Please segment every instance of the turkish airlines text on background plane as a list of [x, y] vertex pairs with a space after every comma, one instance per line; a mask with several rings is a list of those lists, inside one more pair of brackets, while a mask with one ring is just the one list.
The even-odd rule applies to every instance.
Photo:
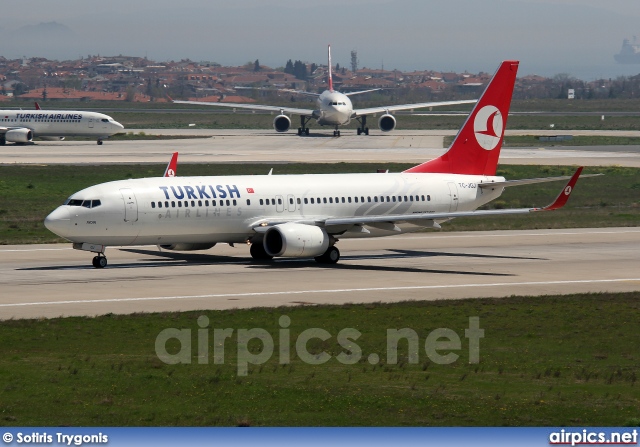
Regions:
[[7, 141], [22, 144], [32, 142], [34, 137], [52, 141], [59, 141], [71, 136], [96, 138], [99, 146], [103, 140], [124, 129], [122, 125], [109, 116], [101, 113], [81, 111], [60, 110], [56, 111], [50, 110], [43, 110], [36, 104], [36, 110], [32, 111], [16, 110], [0, 110], [0, 145], [5, 145]]
[[44, 220], [46, 227], [54, 233], [71, 241], [74, 248], [97, 253], [92, 264], [98, 268], [106, 266], [105, 245], [157, 245], [170, 250], [198, 250], [211, 248], [217, 243], [251, 243], [250, 253], [254, 259], [270, 259], [274, 257], [314, 257], [319, 263], [336, 263], [340, 256], [336, 243], [343, 238], [387, 236], [429, 228], [439, 228], [441, 223], [456, 217], [482, 216], [527, 213], [557, 209], [565, 204], [580, 174], [579, 168], [553, 203], [545, 208], [534, 208], [473, 211], [478, 207], [500, 196], [505, 186], [560, 180], [568, 177], [507, 181], [495, 174], [518, 65], [518, 61], [505, 61], [501, 65], [447, 152], [440, 157], [399, 173], [193, 177], [163, 177], [122, 180], [92, 186], [74, 194]]
[[390, 113], [395, 111], [416, 109], [429, 107], [476, 103], [476, 100], [447, 101], [385, 106], [361, 109], [354, 109], [349, 96], [380, 90], [379, 88], [347, 93], [341, 93], [333, 90], [331, 52], [329, 45], [328, 56], [328, 89], [320, 94], [308, 92], [295, 91], [295, 93], [316, 97], [316, 109], [308, 109], [262, 105], [200, 102], [196, 101], [172, 101], [178, 104], [204, 105], [247, 109], [261, 111], [267, 111], [279, 113], [275, 118], [273, 122], [274, 129], [278, 132], [287, 132], [291, 126], [291, 120], [286, 114], [300, 115], [300, 126], [298, 130], [298, 135], [309, 135], [308, 121], [315, 119], [319, 125], [335, 127], [334, 136], [340, 136], [339, 126], [348, 125], [353, 118], [360, 124], [357, 130], [358, 135], [364, 134], [368, 136], [367, 115], [382, 114], [378, 120], [378, 128], [384, 132], [392, 131], [396, 126], [395, 117]]

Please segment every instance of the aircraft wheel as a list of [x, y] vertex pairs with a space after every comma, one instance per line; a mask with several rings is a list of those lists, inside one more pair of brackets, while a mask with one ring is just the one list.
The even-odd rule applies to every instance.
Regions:
[[92, 265], [96, 268], [100, 268], [99, 269], [103, 268], [107, 266], [107, 258], [103, 256], [95, 256], [92, 261]]
[[340, 257], [340, 252], [338, 248], [334, 246], [330, 246], [325, 253], [320, 256], [314, 258], [318, 263], [325, 264], [335, 264], [339, 261]]
[[250, 253], [253, 259], [258, 260], [271, 260], [273, 257], [267, 254], [262, 243], [263, 242], [255, 242], [257, 243], [252, 243], [250, 247]]
[[303, 134], [303, 130], [300, 126], [298, 129], [298, 136], [301, 136]]
[[357, 135], [361, 135], [362, 133], [362, 129], [358, 128], [357, 131]]
[[369, 133], [369, 128], [367, 128], [369, 127], [365, 128], [364, 132], [366, 136], [367, 135], [368, 137]]
[[101, 140], [97, 140], [97, 144], [100, 145], [104, 144], [103, 143], [103, 141]]
[[2, 137], [1, 139], [0, 137], [0, 146], [2, 146], [6, 145], [6, 138]]
[[309, 134], [309, 128], [306, 128], [304, 132], [307, 137]]

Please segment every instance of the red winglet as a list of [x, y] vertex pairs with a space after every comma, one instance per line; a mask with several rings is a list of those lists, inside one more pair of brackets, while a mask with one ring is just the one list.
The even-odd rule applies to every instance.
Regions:
[[535, 210], [538, 211], [546, 211], [558, 209], [564, 206], [568, 200], [581, 173], [584, 167], [579, 167], [566, 185], [557, 197], [553, 203], [543, 208]]
[[39, 106], [38, 102], [33, 103], [35, 104], [35, 109], [37, 110], [41, 110], [40, 106]]
[[167, 167], [163, 176], [166, 177], [175, 177], [177, 172], [177, 168], [178, 152], [174, 152], [170, 161]]
[[332, 65], [331, 56], [330, 43], [328, 46], [328, 77], [329, 91], [331, 92], [335, 91], [333, 90], [332, 73]]

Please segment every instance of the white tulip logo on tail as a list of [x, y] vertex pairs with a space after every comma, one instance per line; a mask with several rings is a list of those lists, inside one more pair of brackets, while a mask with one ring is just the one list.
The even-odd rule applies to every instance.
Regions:
[[498, 108], [492, 105], [488, 105], [479, 110], [474, 119], [474, 130], [476, 139], [479, 145], [484, 149], [489, 151], [494, 149], [500, 141], [502, 135], [504, 123], [500, 112]]

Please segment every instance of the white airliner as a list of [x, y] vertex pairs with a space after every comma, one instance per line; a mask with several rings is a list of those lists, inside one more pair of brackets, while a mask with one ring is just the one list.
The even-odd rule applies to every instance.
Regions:
[[569, 179], [564, 177], [507, 181], [495, 174], [518, 66], [517, 60], [502, 63], [447, 152], [441, 156], [400, 173], [189, 177], [160, 177], [115, 181], [92, 186], [72, 195], [45, 219], [45, 226], [54, 233], [71, 241], [74, 248], [94, 252], [93, 266], [100, 268], [107, 265], [105, 246], [154, 245], [171, 250], [207, 250], [217, 243], [249, 243], [252, 258], [269, 259], [275, 257], [314, 257], [319, 263], [336, 263], [340, 255], [336, 243], [343, 238], [389, 236], [430, 228], [440, 228], [440, 224], [455, 217], [519, 214], [557, 209], [565, 204], [581, 172], [579, 168], [554, 202], [548, 207], [498, 210], [474, 210], [501, 195], [503, 187]]
[[348, 125], [354, 118], [360, 124], [357, 130], [358, 135], [364, 134], [369, 136], [369, 129], [367, 125], [367, 115], [382, 114], [378, 120], [378, 126], [381, 131], [386, 132], [394, 130], [396, 126], [396, 119], [390, 112], [431, 107], [475, 103], [477, 100], [466, 100], [422, 103], [386, 106], [360, 109], [355, 110], [349, 96], [380, 90], [376, 89], [345, 93], [341, 93], [333, 89], [331, 53], [329, 45], [328, 54], [328, 80], [329, 88], [320, 94], [309, 92], [296, 92], [304, 95], [316, 97], [316, 109], [309, 109], [263, 105], [201, 102], [195, 101], [172, 101], [178, 104], [185, 104], [215, 106], [234, 108], [241, 108], [260, 111], [269, 111], [278, 113], [273, 122], [274, 129], [278, 132], [287, 132], [291, 126], [291, 119], [286, 114], [300, 115], [300, 126], [298, 130], [298, 135], [309, 135], [309, 129], [306, 125], [314, 118], [320, 126], [334, 126], [334, 136], [340, 136], [339, 126]]
[[122, 125], [109, 116], [101, 113], [81, 111], [59, 110], [42, 110], [36, 102], [36, 110], [32, 111], [14, 110], [0, 110], [0, 145], [5, 145], [8, 141], [21, 144], [32, 142], [35, 137], [50, 141], [62, 141], [67, 136], [92, 137], [97, 138], [97, 144], [101, 145], [103, 140], [124, 129]]

